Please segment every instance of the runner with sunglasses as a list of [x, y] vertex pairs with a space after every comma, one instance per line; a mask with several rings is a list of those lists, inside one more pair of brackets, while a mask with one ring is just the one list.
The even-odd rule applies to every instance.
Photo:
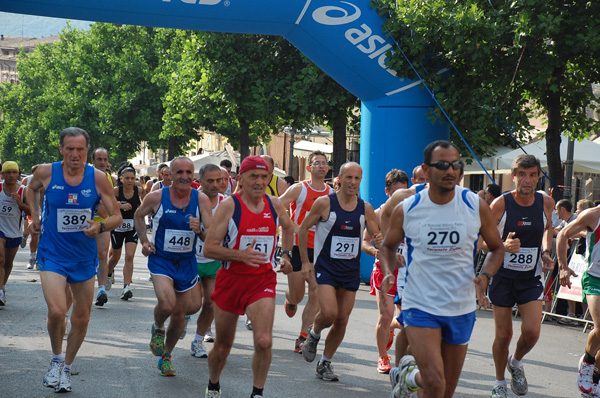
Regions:
[[[504, 249], [488, 205], [474, 193], [457, 185], [462, 177], [464, 166], [456, 146], [447, 141], [434, 141], [425, 148], [423, 169], [429, 178], [429, 186], [418, 193], [407, 198], [393, 209], [390, 225], [380, 251], [380, 265], [383, 275], [380, 291], [386, 291], [394, 284], [393, 270], [397, 263], [396, 254], [399, 245], [405, 238], [408, 254], [406, 261], [406, 278], [402, 301], [402, 312], [399, 320], [403, 322], [413, 356], [405, 355], [400, 362], [400, 368], [390, 370], [393, 397], [411, 397], [420, 387], [427, 397], [451, 397], [457, 386], [475, 321], [476, 297], [482, 307], [490, 307], [485, 292], [489, 281], [501, 264]], [[490, 251], [490, 260], [481, 276], [474, 277], [473, 266], [474, 249], [480, 234], [488, 244]]]

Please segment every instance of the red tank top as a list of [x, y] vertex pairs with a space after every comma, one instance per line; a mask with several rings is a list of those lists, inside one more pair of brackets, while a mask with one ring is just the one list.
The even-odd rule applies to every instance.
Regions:
[[278, 228], [278, 219], [277, 214], [270, 200], [267, 195], [263, 195], [264, 207], [262, 211], [258, 213], [254, 213], [250, 211], [240, 198], [239, 193], [232, 195], [235, 205], [233, 216], [229, 222], [227, 235], [224, 240], [224, 246], [231, 249], [244, 250], [256, 240], [254, 247], [255, 250], [266, 253], [269, 261], [257, 267], [253, 267], [238, 261], [224, 262], [224, 269], [239, 274], [260, 274], [272, 270], [274, 266], [274, 257], [276, 241], [276, 236]]
[[[297, 200], [291, 203], [292, 215], [292, 219], [296, 224], [300, 225], [311, 209], [315, 200], [320, 197], [328, 195], [333, 192], [332, 188], [329, 185], [325, 184], [326, 188], [322, 191], [318, 191], [312, 188], [308, 182], [309, 181], [302, 181], [302, 190]], [[316, 226], [313, 226], [308, 232], [308, 241], [307, 248], [314, 248], [314, 242]], [[295, 245], [298, 246], [298, 237], [295, 235]]]

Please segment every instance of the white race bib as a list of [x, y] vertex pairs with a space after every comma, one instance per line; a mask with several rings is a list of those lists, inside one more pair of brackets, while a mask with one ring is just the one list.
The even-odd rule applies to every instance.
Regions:
[[429, 255], [433, 255], [438, 256], [450, 254], [462, 250], [462, 243], [466, 236], [467, 231], [465, 222], [459, 221], [458, 222], [442, 223], [425, 223], [421, 225], [421, 243], [425, 251]]
[[115, 229], [115, 232], [125, 232], [132, 231], [134, 228], [134, 220], [132, 219], [124, 219], [121, 226]]
[[164, 251], [166, 252], [185, 253], [190, 253], [193, 249], [195, 233], [192, 231], [185, 231], [173, 229], [165, 229], [164, 242]]
[[521, 247], [519, 253], [511, 253], [505, 252], [504, 259], [504, 267], [511, 270], [520, 271], [528, 271], [533, 269], [537, 263], [538, 257], [538, 248], [525, 247]]
[[12, 215], [14, 209], [17, 208], [18, 210], [18, 205], [15, 203], [11, 201], [7, 201], [0, 204], [0, 216], [3, 217], [8, 217]]
[[275, 236], [266, 236], [242, 235], [240, 239], [240, 250], [244, 250], [251, 245], [254, 240], [256, 240], [253, 249], [262, 253], [265, 253], [268, 259], [270, 259], [273, 250]]
[[79, 232], [89, 228], [89, 224], [87, 222], [91, 217], [92, 212], [91, 209], [71, 209], [59, 208], [57, 211], [57, 229], [59, 233]]
[[330, 257], [337, 259], [352, 259], [357, 257], [360, 249], [360, 237], [347, 237], [337, 236], [333, 235], [331, 242]]

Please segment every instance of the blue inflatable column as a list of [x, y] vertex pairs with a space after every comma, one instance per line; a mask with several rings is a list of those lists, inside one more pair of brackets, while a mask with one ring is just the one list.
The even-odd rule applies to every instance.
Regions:
[[[384, 98], [376, 100], [362, 102], [361, 119], [361, 130], [360, 163], [363, 169], [363, 177], [360, 189], [361, 197], [376, 209], [387, 200], [385, 193], [385, 177], [388, 171], [395, 168], [404, 170], [411, 179], [413, 167], [423, 163], [423, 150], [428, 143], [436, 140], [449, 138], [449, 129], [447, 124], [438, 121], [433, 123], [427, 112], [431, 110], [430, 105], [416, 105], [408, 106], [393, 98]], [[374, 259], [362, 252], [361, 261], [361, 279], [366, 282], [370, 280]]]

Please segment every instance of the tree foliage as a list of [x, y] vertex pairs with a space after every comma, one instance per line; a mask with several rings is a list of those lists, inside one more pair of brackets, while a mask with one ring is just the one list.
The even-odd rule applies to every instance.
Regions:
[[[529, 120], [533, 116], [547, 119], [546, 137], [548, 162], [551, 178], [560, 186], [563, 181], [559, 150], [560, 136], [563, 132], [574, 138], [585, 138], [597, 127], [597, 122], [586, 118], [584, 109], [594, 100], [591, 90], [591, 83], [600, 81], [600, 67], [597, 56], [600, 45], [597, 38], [600, 33], [600, 19], [592, 17], [600, 12], [600, 3], [588, 1], [572, 1], [551, 2], [543, 0], [504, 1], [404, 0], [375, 0], [374, 4], [382, 15], [388, 16], [385, 27], [430, 87], [449, 116], [479, 156], [490, 155], [491, 146], [509, 143], [509, 137], [499, 124], [505, 124], [519, 138], [532, 129]], [[402, 76], [417, 77], [401, 53], [395, 51], [389, 64]], [[451, 73], [437, 73], [445, 68]], [[442, 116], [437, 108], [435, 116]]]

